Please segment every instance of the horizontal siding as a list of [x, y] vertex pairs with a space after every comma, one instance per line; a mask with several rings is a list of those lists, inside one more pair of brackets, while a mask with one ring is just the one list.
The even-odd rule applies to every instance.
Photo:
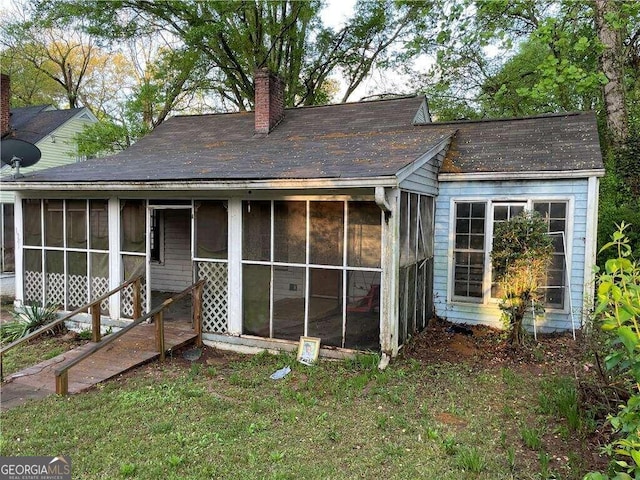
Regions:
[[[440, 193], [436, 200], [435, 225], [435, 243], [434, 286], [435, 307], [437, 315], [454, 322], [474, 324], [479, 323], [500, 327], [500, 311], [496, 304], [469, 304], [448, 301], [447, 288], [453, 243], [453, 231], [449, 228], [451, 200], [520, 200], [530, 198], [542, 200], [547, 199], [568, 200], [570, 203], [567, 217], [571, 238], [567, 238], [570, 256], [571, 298], [574, 323], [578, 328], [581, 324], [583, 311], [583, 292], [587, 203], [587, 179], [569, 179], [565, 180], [519, 181], [439, 182]], [[538, 319], [536, 326], [543, 331], [565, 330], [573, 328], [568, 305], [565, 312], [548, 310], [543, 318]]]
[[179, 210], [164, 210], [164, 258], [162, 264], [152, 263], [151, 270], [151, 286], [153, 290], [172, 292], [179, 292], [191, 285], [193, 280], [190, 244], [190, 215], [187, 211]]
[[438, 194], [438, 182], [437, 178], [439, 167], [442, 161], [443, 154], [441, 153], [428, 161], [425, 165], [418, 169], [400, 183], [400, 188], [404, 190], [435, 196]]

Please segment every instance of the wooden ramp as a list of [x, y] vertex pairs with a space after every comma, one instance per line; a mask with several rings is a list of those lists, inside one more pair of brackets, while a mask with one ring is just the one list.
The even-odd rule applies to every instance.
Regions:
[[[155, 350], [155, 325], [143, 323], [134, 327], [128, 332], [70, 369], [68, 384], [69, 393], [76, 393], [86, 390], [99, 383], [159, 357], [159, 352]], [[77, 357], [93, 346], [92, 342], [67, 352], [39, 364], [10, 375], [0, 389], [0, 406], [3, 411], [21, 403], [30, 398], [40, 398], [55, 393], [56, 389], [54, 370], [72, 359]], [[188, 322], [173, 321], [164, 323], [165, 339], [165, 348], [167, 352], [179, 348], [196, 340], [197, 335]]]

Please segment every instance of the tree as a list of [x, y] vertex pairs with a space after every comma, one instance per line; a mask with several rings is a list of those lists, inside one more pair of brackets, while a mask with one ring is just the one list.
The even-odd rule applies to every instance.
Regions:
[[494, 232], [493, 249], [491, 253], [492, 268], [502, 293], [500, 305], [509, 334], [509, 342], [513, 345], [522, 345], [524, 341], [523, 321], [526, 310], [542, 308], [540, 288], [544, 283], [544, 278], [553, 253], [553, 245], [551, 237], [547, 233], [547, 226], [543, 218], [536, 212], [524, 212], [496, 226]]
[[603, 93], [608, 130], [613, 139], [613, 144], [618, 144], [625, 140], [628, 134], [628, 120], [626, 110], [624, 80], [624, 64], [622, 44], [620, 8], [616, 2], [608, 0], [595, 0], [595, 22], [597, 34], [602, 46], [602, 52], [600, 56], [600, 64], [607, 81], [603, 86]]
[[319, 18], [320, 2], [316, 0], [303, 2], [291, 0], [269, 1], [263, 0], [243, 1], [196, 1], [150, 2], [143, 0], [124, 0], [116, 2], [72, 1], [66, 0], [41, 0], [35, 4], [41, 21], [81, 23], [84, 30], [107, 40], [135, 38], [149, 33], [150, 28], [164, 32], [181, 42], [184, 49], [200, 52], [207, 65], [210, 91], [239, 110], [251, 109], [253, 98], [253, 74], [256, 68], [267, 67], [281, 76], [285, 86], [285, 101], [287, 106], [308, 105], [326, 102], [330, 76], [342, 73], [347, 83], [343, 101], [347, 100], [356, 88], [376, 65], [386, 65], [393, 61], [393, 49], [426, 32], [423, 28], [429, 17], [432, 2], [399, 3], [389, 0], [379, 2], [363, 0], [358, 3], [355, 17], [341, 29], [335, 30], [322, 25]]

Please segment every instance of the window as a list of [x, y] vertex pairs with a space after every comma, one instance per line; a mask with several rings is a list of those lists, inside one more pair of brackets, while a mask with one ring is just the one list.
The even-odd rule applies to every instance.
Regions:
[[485, 255], [485, 213], [486, 207], [485, 203], [475, 202], [461, 202], [456, 204], [455, 223], [456, 228], [454, 250], [454, 298], [480, 302], [483, 296], [483, 286]]
[[[564, 300], [566, 281], [566, 260], [565, 255], [567, 215], [567, 201], [540, 201], [523, 200], [519, 201], [489, 202], [456, 202], [454, 206], [455, 210], [454, 255], [452, 300], [482, 304], [489, 293], [491, 298], [500, 298], [500, 293], [495, 278], [491, 277], [491, 284], [485, 287], [485, 269], [491, 269], [490, 252], [485, 250], [485, 231], [492, 239], [496, 224], [506, 221], [526, 209], [537, 211], [542, 215], [548, 226], [548, 231], [554, 240], [554, 252], [552, 261], [547, 271], [547, 279], [545, 287], [545, 306], [552, 308], [564, 308]], [[489, 208], [489, 221], [485, 222], [487, 208]]]
[[534, 210], [540, 213], [545, 220], [548, 226], [548, 233], [552, 236], [554, 245], [554, 251], [551, 264], [547, 271], [547, 278], [545, 290], [545, 305], [557, 308], [564, 308], [564, 288], [566, 284], [566, 264], [565, 257], [566, 233], [566, 220], [567, 206], [566, 202], [534, 202], [533, 206]]
[[[495, 232], [496, 225], [507, 221], [519, 214], [525, 209], [525, 203], [493, 203], [493, 226], [492, 230]], [[494, 274], [492, 273], [491, 298], [500, 298], [502, 294]], [[491, 239], [495, 238], [494, 233]]]
[[13, 272], [15, 264], [14, 257], [15, 238], [14, 237], [14, 205], [7, 203], [0, 203], [0, 214], [1, 218], [0, 227], [2, 231], [1, 236], [1, 272]]
[[163, 261], [164, 226], [164, 210], [151, 209], [151, 220], [150, 251], [150, 258], [152, 262], [162, 263]]

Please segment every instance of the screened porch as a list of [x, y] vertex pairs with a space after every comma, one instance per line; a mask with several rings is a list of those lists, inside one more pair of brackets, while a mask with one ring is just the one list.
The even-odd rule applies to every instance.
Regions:
[[[323, 348], [380, 351], [384, 336], [398, 348], [413, 333], [424, 328], [433, 311], [432, 285], [433, 267], [433, 197], [396, 191], [393, 213], [384, 212], [373, 198], [342, 196], [295, 196], [273, 199], [168, 199], [144, 198], [22, 199], [16, 213], [23, 225], [18, 286], [22, 301], [28, 304], [58, 304], [67, 312], [97, 297], [127, 279], [143, 274], [143, 303], [148, 311], [170, 292], [179, 292], [195, 281], [205, 279], [202, 325], [205, 340], [223, 341], [228, 335], [252, 345], [252, 339], [294, 343], [303, 335], [320, 337]], [[112, 319], [125, 320], [133, 317], [132, 293], [130, 289], [102, 304], [102, 315]]]

